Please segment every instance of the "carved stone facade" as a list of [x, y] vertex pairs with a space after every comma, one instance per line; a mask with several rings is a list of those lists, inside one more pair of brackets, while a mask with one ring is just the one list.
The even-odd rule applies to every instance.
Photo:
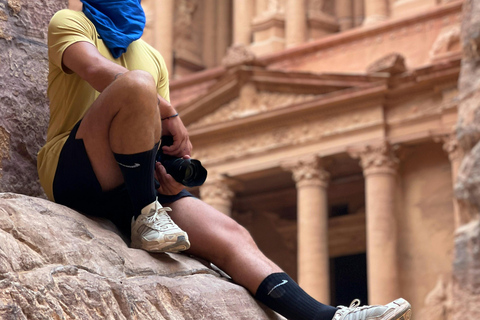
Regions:
[[[458, 92], [457, 81], [460, 69], [461, 52], [456, 41], [461, 19], [461, 2], [438, 3], [419, 1], [413, 6], [383, 1], [344, 1], [306, 1], [304, 8], [286, 1], [235, 1], [234, 6], [242, 19], [252, 19], [253, 23], [238, 31], [240, 59], [172, 82], [172, 99], [180, 102], [177, 107], [190, 132], [195, 157], [200, 158], [209, 169], [234, 179], [231, 215], [247, 227], [265, 252], [298, 280], [311, 294], [325, 302], [345, 304], [357, 296], [371, 303], [384, 303], [400, 295], [409, 299], [416, 310], [427, 310], [439, 292], [438, 278], [449, 280], [452, 275], [453, 247], [455, 224], [461, 224], [453, 192], [456, 163], [454, 143], [445, 144], [445, 153], [436, 138], [451, 134], [457, 119]], [[354, 273], [364, 281], [354, 288], [369, 288], [352, 296], [354, 289], [338, 282]], [[328, 32], [315, 40], [311, 37], [313, 16], [320, 19]], [[294, 28], [301, 43], [288, 47], [288, 28]], [[366, 272], [360, 277], [356, 273], [362, 264]], [[343, 260], [350, 261], [350, 267], [340, 267]], [[296, 243], [292, 246], [292, 232], [297, 232]], [[296, 254], [296, 265], [286, 258]], [[302, 12], [300, 17], [290, 18], [292, 12]], [[330, 278], [331, 282], [318, 283], [318, 279]], [[187, 87], [193, 92], [189, 101]], [[279, 252], [289, 253], [283, 259]], [[337, 31], [355, 28], [346, 33]], [[273, 245], [268, 239], [278, 239]], [[447, 293], [440, 299], [450, 299]]]
[[376, 145], [367, 145], [363, 147], [359, 148], [353, 148], [348, 151], [352, 157], [360, 159], [360, 164], [364, 171], [365, 176], [376, 173], [383, 172], [395, 174], [396, 170], [398, 166], [399, 160], [395, 155], [391, 146], [387, 142], [383, 142]]
[[224, 179], [219, 178], [215, 179], [211, 179], [200, 187], [200, 196], [202, 200], [211, 205], [218, 210], [226, 215], [231, 216], [232, 202], [234, 197], [234, 193], [231, 188], [229, 183]]
[[[206, 201], [244, 224], [267, 254], [318, 298], [336, 304], [347, 304], [359, 296], [364, 303], [383, 303], [398, 296], [408, 299], [414, 307], [413, 319], [450, 320], [456, 309], [451, 304], [453, 286], [467, 297], [467, 281], [452, 282], [455, 259], [473, 265], [475, 260], [453, 256], [456, 227], [476, 230], [471, 221], [476, 221], [479, 204], [475, 176], [465, 176], [479, 167], [474, 157], [461, 165], [464, 149], [471, 155], [479, 153], [475, 146], [478, 140], [478, 80], [473, 76], [458, 85], [462, 58], [473, 67], [478, 59], [478, 39], [461, 40], [467, 33], [461, 30], [463, 1], [347, 0], [300, 1], [294, 0], [221, 0], [174, 1], [163, 10], [146, 0], [141, 3], [156, 10], [156, 15], [149, 12], [146, 38], [165, 56], [171, 71], [171, 99], [189, 130], [196, 158], [200, 158], [210, 172], [215, 172], [197, 192]], [[302, 235], [314, 236], [307, 260]], [[312, 278], [330, 278], [330, 282], [316, 283], [317, 292], [307, 287]], [[464, 111], [461, 126], [456, 127], [460, 96]], [[474, 231], [468, 231], [459, 243], [474, 242]], [[313, 226], [322, 230], [314, 235]], [[159, 20], [167, 24], [159, 29]], [[310, 165], [304, 159], [315, 159]]]

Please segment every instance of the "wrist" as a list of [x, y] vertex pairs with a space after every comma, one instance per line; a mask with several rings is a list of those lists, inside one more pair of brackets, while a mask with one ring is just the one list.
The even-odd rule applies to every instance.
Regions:
[[162, 121], [171, 119], [179, 116], [179, 113], [178, 112], [174, 114], [166, 117], [161, 118]]

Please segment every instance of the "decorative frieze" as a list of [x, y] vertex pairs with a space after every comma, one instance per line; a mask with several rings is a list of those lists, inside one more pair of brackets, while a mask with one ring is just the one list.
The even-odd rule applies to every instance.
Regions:
[[[263, 154], [268, 150], [272, 150], [283, 147], [309, 143], [317, 141], [323, 138], [342, 134], [350, 131], [373, 126], [379, 124], [380, 120], [377, 110], [369, 108], [357, 109], [354, 114], [349, 113], [333, 114], [329, 114], [322, 117], [305, 119], [301, 121], [292, 122], [287, 126], [280, 126], [273, 128], [269, 127], [262, 130], [257, 125], [255, 128], [255, 134], [244, 134], [243, 130], [233, 137], [216, 142], [198, 146], [194, 155], [203, 161], [220, 162], [227, 159], [242, 158], [254, 154]], [[224, 122], [229, 118], [227, 111], [225, 114], [219, 112], [216, 116], [208, 121], [208, 124], [214, 124]], [[266, 110], [268, 106], [259, 102], [257, 105]], [[281, 97], [286, 95], [278, 94], [275, 99], [281, 102]], [[299, 96], [292, 96], [292, 98], [298, 99]], [[189, 126], [189, 129], [194, 128], [194, 126]], [[260, 111], [253, 111], [259, 114]], [[238, 99], [235, 103], [239, 104]]]

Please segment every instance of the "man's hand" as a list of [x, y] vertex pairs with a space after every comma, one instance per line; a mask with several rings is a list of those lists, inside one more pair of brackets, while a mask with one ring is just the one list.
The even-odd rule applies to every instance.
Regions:
[[[186, 128], [178, 115], [175, 117], [169, 118], [162, 121], [162, 135], [169, 135], [173, 137], [173, 144], [170, 146], [166, 146], [162, 147], [163, 152], [168, 155], [179, 157], [190, 156], [192, 151], [192, 145], [189, 139], [188, 132]], [[175, 114], [177, 112], [175, 110], [168, 101], [159, 96], [159, 105], [161, 117], [164, 118]]]
[[160, 194], [167, 195], [176, 195], [180, 193], [184, 188], [184, 186], [176, 181], [171, 175], [167, 173], [163, 165], [158, 161], [155, 166], [155, 177], [161, 186], [157, 190]]

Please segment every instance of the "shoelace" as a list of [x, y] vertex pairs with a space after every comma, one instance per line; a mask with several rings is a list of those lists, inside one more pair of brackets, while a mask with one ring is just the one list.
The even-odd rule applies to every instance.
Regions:
[[359, 299], [354, 299], [348, 308], [345, 306], [338, 306], [339, 309], [346, 309], [347, 313], [345, 315], [351, 314], [351, 313], [355, 312], [360, 311], [356, 317], [358, 319], [363, 319], [360, 317], [364, 316], [364, 314], [366, 311], [366, 309], [370, 309], [372, 307], [370, 306], [363, 306], [359, 307], [361, 302]]
[[150, 215], [145, 218], [145, 223], [152, 228], [157, 230], [164, 231], [173, 229], [178, 228], [171, 219], [167, 212], [173, 210], [169, 207], [164, 207], [158, 208], [158, 206], [156, 203], [154, 211], [152, 208]]

